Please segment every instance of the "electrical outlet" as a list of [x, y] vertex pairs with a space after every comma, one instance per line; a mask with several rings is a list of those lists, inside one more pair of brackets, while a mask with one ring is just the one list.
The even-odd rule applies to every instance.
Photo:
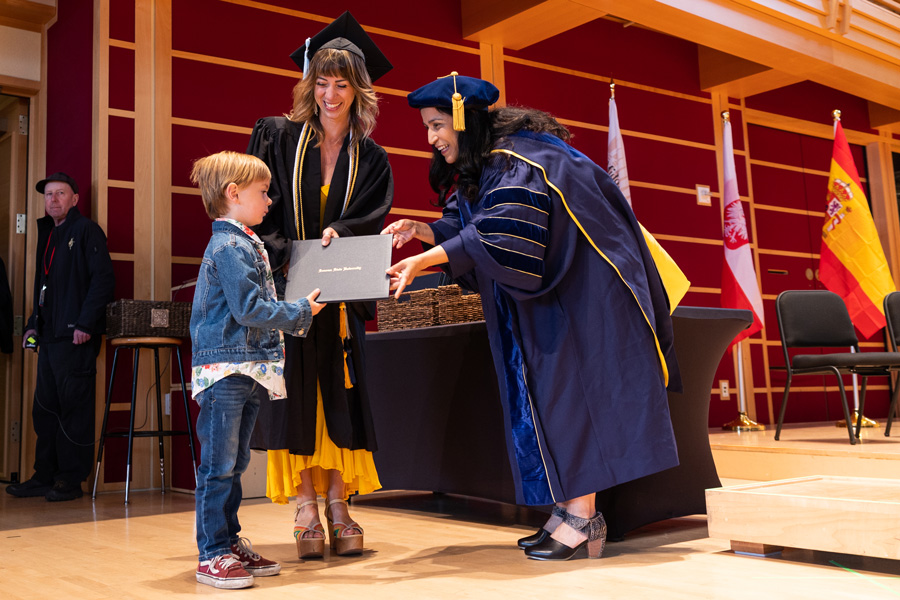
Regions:
[[724, 401], [730, 399], [730, 395], [729, 380], [719, 380], [720, 395], [720, 399]]
[[171, 415], [171, 395], [168, 393], [165, 394], [164, 413], [166, 415]]

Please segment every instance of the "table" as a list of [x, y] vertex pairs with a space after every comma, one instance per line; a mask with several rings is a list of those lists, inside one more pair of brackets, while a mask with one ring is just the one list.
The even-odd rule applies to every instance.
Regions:
[[[484, 322], [367, 334], [366, 367], [378, 446], [374, 458], [383, 488], [444, 492], [515, 503], [515, 490], [506, 451], [498, 389]], [[669, 393], [669, 404], [680, 460], [680, 466], [598, 493], [597, 505], [607, 518], [610, 539], [620, 539], [627, 532], [654, 521], [706, 512], [705, 489], [720, 486], [708, 441], [708, 410], [713, 378], [722, 355], [733, 337], [752, 322], [751, 311], [680, 306], [674, 313], [675, 349], [684, 382], [684, 393]]]

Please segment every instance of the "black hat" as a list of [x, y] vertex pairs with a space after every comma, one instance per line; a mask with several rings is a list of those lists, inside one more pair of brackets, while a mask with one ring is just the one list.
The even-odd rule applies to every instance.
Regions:
[[355, 54], [363, 59], [370, 77], [373, 82], [391, 70], [393, 66], [348, 10], [323, 29], [290, 55], [291, 59], [303, 70], [305, 69], [305, 60], [311, 60], [313, 55], [320, 49], [327, 48], [346, 50]]
[[72, 177], [62, 172], [57, 172], [36, 183], [36, 190], [43, 195], [46, 184], [52, 182], [61, 182], [69, 184], [75, 194], [79, 193], [78, 185]]

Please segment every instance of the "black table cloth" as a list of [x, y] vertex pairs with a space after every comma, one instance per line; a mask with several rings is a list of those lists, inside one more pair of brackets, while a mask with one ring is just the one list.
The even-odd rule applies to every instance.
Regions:
[[[506, 451], [497, 383], [484, 322], [367, 334], [367, 372], [378, 445], [374, 458], [383, 488], [432, 491], [459, 494], [512, 503], [516, 499]], [[680, 466], [608, 489], [598, 494], [597, 505], [607, 519], [610, 539], [616, 539], [642, 525], [669, 518], [706, 512], [704, 489], [720, 486], [708, 442], [708, 411], [713, 378], [722, 355], [735, 335], [751, 323], [752, 312], [739, 310], [679, 306], [674, 313], [675, 349], [684, 382], [684, 393], [669, 393], [669, 406], [679, 454]]]

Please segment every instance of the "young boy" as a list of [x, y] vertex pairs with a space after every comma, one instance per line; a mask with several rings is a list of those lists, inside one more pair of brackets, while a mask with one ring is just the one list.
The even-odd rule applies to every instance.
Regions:
[[253, 552], [249, 539], [238, 537], [241, 528], [236, 515], [242, 498], [241, 475], [247, 468], [250, 458], [249, 442], [261, 402], [285, 397], [283, 339], [281, 331], [305, 337], [314, 316], [325, 305], [315, 302], [319, 289], [295, 303], [277, 301], [271, 269], [263, 243], [249, 227], [260, 224], [271, 202], [267, 195], [271, 175], [266, 165], [256, 157], [224, 151], [196, 161], [190, 178], [200, 189], [205, 208], [212, 219], [212, 236], [203, 257], [194, 296], [190, 326], [192, 345], [192, 394], [201, 407], [196, 427], [202, 449], [196, 494], [196, 529], [200, 563], [195, 574], [198, 582], [216, 587], [233, 589], [253, 586], [254, 576], [277, 575], [280, 565]]

